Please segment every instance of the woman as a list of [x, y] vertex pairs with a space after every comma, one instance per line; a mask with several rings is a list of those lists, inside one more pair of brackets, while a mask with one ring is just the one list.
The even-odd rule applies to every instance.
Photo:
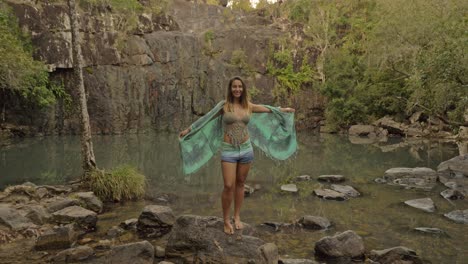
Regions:
[[[200, 163], [205, 163], [217, 150], [216, 140], [219, 131], [222, 130], [221, 155], [222, 172], [224, 181], [224, 187], [222, 195], [222, 203], [224, 223], [224, 233], [233, 235], [234, 229], [229, 219], [230, 207], [234, 196], [234, 225], [235, 229], [242, 229], [243, 227], [240, 216], [240, 211], [244, 198], [244, 184], [253, 160], [253, 150], [248, 130], [253, 130], [259, 140], [253, 142], [273, 158], [284, 159], [288, 157], [296, 150], [295, 133], [293, 123], [287, 121], [293, 120], [293, 116], [286, 117], [280, 114], [275, 118], [262, 117], [252, 118], [252, 113], [292, 113], [296, 110], [289, 108], [275, 108], [268, 106], [254, 104], [249, 101], [246, 86], [241, 77], [234, 77], [229, 82], [225, 101], [220, 102], [214, 109], [198, 120], [190, 127], [179, 133], [181, 139], [182, 153], [185, 167], [190, 167], [194, 165], [189, 160], [205, 156], [195, 163], [198, 170]], [[262, 123], [267, 126], [272, 123], [279, 127], [283, 126], [275, 136], [274, 142], [284, 140], [286, 147], [277, 151], [285, 153], [271, 153], [273, 148], [266, 143], [267, 135], [272, 135], [272, 131], [262, 131], [262, 133], [255, 133], [262, 130]], [[201, 135], [198, 139], [186, 138], [192, 134], [196, 134], [195, 130]], [[186, 146], [188, 141], [192, 141], [191, 147]], [[213, 121], [218, 119], [218, 123]]]

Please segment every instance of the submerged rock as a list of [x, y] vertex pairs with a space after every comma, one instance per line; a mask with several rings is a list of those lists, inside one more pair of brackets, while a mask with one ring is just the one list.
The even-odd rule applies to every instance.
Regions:
[[467, 224], [468, 224], [468, 209], [464, 209], [466, 210], [457, 210], [444, 214], [444, 216], [458, 223]]
[[141, 214], [138, 219], [137, 226], [138, 233], [141, 237], [152, 238], [159, 237], [170, 232], [175, 220], [175, 217], [170, 207], [165, 206], [153, 205], [147, 205], [143, 210]]
[[255, 189], [249, 185], [245, 184], [244, 187], [244, 193], [245, 197], [249, 197], [251, 195], [255, 192]]
[[294, 181], [295, 180], [297, 182], [305, 181], [309, 181], [311, 180], [311, 176], [309, 175], [303, 175], [295, 177]]
[[346, 195], [342, 193], [333, 190], [327, 189], [317, 189], [313, 191], [315, 195], [321, 198], [329, 200], [334, 200], [343, 201], [348, 199]]
[[364, 257], [365, 248], [361, 237], [351, 230], [349, 230], [334, 236], [328, 236], [323, 238], [316, 242], [315, 247], [315, 254], [321, 257], [330, 258], [359, 259]]
[[298, 192], [298, 189], [296, 185], [294, 184], [285, 184], [287, 185], [282, 185], [281, 188], [282, 191], [295, 193]]
[[387, 182], [388, 184], [399, 185], [405, 187], [416, 188], [430, 190], [435, 186], [437, 178], [437, 173], [433, 170], [429, 168], [419, 167], [414, 168], [392, 168], [386, 171], [385, 172], [383, 177]]
[[224, 223], [222, 218], [214, 217], [206, 217], [191, 215], [183, 215], [177, 219], [169, 238], [166, 248], [166, 257], [173, 258], [178, 258], [188, 263], [192, 263], [196, 260], [202, 263], [278, 263], [278, 257], [277, 247], [273, 244], [265, 242], [258, 238], [244, 234], [251, 234], [254, 230], [248, 225], [244, 223], [244, 229], [233, 235], [228, 235], [223, 232]]
[[307, 229], [313, 229], [317, 230], [322, 229], [326, 229], [330, 227], [331, 225], [330, 221], [326, 218], [323, 217], [306, 215], [301, 218], [298, 222], [301, 226]]
[[446, 233], [442, 230], [438, 228], [424, 227], [416, 227], [418, 228], [414, 228], [414, 230], [425, 233], [434, 234], [444, 234]]
[[331, 187], [332, 190], [336, 191], [345, 195], [349, 197], [357, 197], [361, 195], [358, 191], [351, 186], [347, 185], [342, 185], [332, 184]]
[[440, 195], [446, 199], [452, 200], [463, 199], [465, 198], [465, 196], [464, 192], [461, 191], [456, 189], [448, 189], [441, 192]]
[[433, 212], [435, 211], [435, 207], [434, 203], [431, 198], [422, 198], [420, 199], [416, 199], [405, 201], [404, 203], [410, 206], [415, 208], [420, 209], [427, 212]]
[[130, 243], [122, 245], [116, 246], [111, 247], [111, 253], [106, 257], [107, 263], [118, 264], [126, 264], [130, 263], [135, 264], [153, 264], [154, 260], [154, 247], [150, 242], [146, 241], [142, 241], [140, 242]]
[[135, 230], [138, 222], [138, 219], [134, 218], [123, 221], [119, 225], [120, 227], [126, 230]]
[[387, 249], [379, 250], [372, 250], [370, 254], [370, 259], [379, 263], [384, 264], [402, 263], [413, 264], [422, 264], [423, 262], [419, 257], [414, 250], [405, 247], [399, 246], [400, 247], [395, 247]]

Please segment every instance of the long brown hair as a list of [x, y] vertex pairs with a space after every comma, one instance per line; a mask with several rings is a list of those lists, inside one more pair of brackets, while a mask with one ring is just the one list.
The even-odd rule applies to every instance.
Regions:
[[226, 101], [223, 109], [225, 113], [226, 112], [233, 112], [234, 110], [233, 106], [234, 102], [234, 97], [232, 93], [232, 85], [235, 80], [239, 80], [241, 82], [243, 90], [240, 99], [240, 103], [243, 109], [247, 110], [248, 114], [252, 113], [251, 112], [251, 108], [249, 103], [250, 99], [247, 91], [247, 87], [244, 82], [240, 77], [236, 76], [231, 79], [230, 79], [227, 90], [226, 97]]

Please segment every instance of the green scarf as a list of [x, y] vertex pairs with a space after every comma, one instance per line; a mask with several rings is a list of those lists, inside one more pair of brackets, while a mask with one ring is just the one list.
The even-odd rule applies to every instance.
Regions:
[[[294, 124], [294, 114], [281, 112], [278, 108], [266, 105], [262, 105], [272, 111], [272, 113], [252, 113], [250, 121], [248, 125], [249, 135], [252, 143], [258, 147], [269, 157], [275, 160], [285, 160], [295, 153], [297, 149], [296, 134]], [[183, 163], [183, 170], [185, 174], [194, 173], [210, 160], [220, 149], [223, 138], [223, 134], [222, 115], [217, 115], [223, 107], [225, 100], [220, 102], [211, 110], [192, 124], [190, 132], [180, 139], [181, 154]]]

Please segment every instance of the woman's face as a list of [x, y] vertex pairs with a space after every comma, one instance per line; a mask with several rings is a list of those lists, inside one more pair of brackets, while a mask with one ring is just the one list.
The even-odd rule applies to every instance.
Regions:
[[234, 98], [240, 98], [242, 95], [243, 89], [242, 82], [239, 80], [234, 80], [232, 83], [231, 87], [231, 91]]

